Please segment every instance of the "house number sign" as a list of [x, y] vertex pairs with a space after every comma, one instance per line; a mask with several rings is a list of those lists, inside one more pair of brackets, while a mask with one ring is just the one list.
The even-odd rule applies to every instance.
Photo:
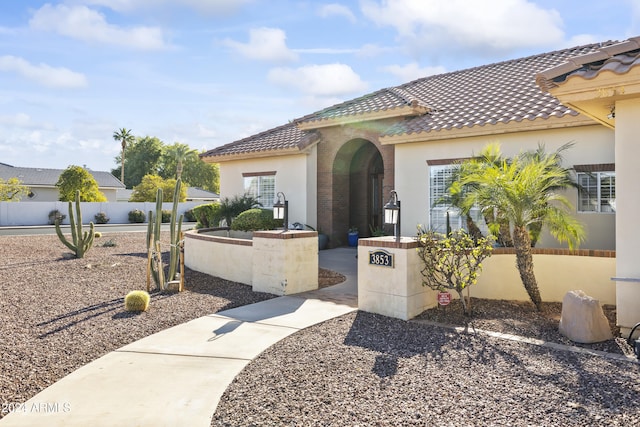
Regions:
[[384, 250], [380, 249], [369, 252], [369, 264], [372, 265], [387, 267], [394, 268], [394, 254]]

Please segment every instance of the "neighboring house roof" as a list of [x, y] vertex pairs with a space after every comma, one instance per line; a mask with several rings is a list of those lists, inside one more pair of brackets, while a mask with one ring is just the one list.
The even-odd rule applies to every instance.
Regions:
[[211, 161], [222, 161], [237, 158], [299, 152], [320, 139], [313, 130], [323, 127], [392, 117], [400, 119], [379, 129], [382, 139], [415, 134], [428, 134], [433, 132], [500, 124], [577, 116], [577, 112], [563, 105], [552, 95], [540, 89], [536, 82], [536, 74], [564, 63], [571, 58], [582, 55], [593, 54], [603, 47], [612, 46], [617, 42], [591, 44], [477, 67], [423, 78], [395, 87], [383, 89], [358, 98], [341, 103], [295, 120], [287, 124], [211, 150], [200, 156]]
[[187, 200], [216, 200], [220, 198], [219, 194], [212, 192], [196, 187], [187, 187]]
[[[59, 176], [65, 171], [62, 169], [30, 168], [26, 167], [16, 167], [2, 163], [0, 163], [0, 178], [6, 180], [14, 177], [19, 179], [23, 185], [30, 186], [53, 187], [58, 182]], [[125, 186], [114, 176], [109, 172], [87, 170], [93, 176], [97, 183], [99, 188], [124, 188]]]

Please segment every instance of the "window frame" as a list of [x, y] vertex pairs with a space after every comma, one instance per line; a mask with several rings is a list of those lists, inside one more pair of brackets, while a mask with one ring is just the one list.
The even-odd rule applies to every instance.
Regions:
[[[586, 214], [616, 214], [615, 199], [615, 177], [616, 179], [615, 169], [609, 170], [594, 170], [595, 168], [588, 170], [576, 167], [576, 181], [579, 186], [577, 197], [576, 209], [577, 213]], [[583, 180], [584, 176], [591, 180], [595, 180], [594, 185], [588, 184], [585, 191]], [[595, 190], [595, 194], [590, 194], [589, 189], [593, 187]], [[582, 207], [591, 206], [595, 208], [587, 210]], [[607, 179], [609, 183], [602, 182]], [[608, 197], [602, 193], [608, 193]], [[607, 209], [603, 209], [606, 205]]]
[[[275, 201], [276, 193], [276, 171], [267, 171], [263, 172], [257, 172], [243, 173], [243, 187], [246, 195], [254, 197], [261, 203], [263, 208], [272, 209]], [[255, 181], [255, 187], [253, 184], [251, 181]]]

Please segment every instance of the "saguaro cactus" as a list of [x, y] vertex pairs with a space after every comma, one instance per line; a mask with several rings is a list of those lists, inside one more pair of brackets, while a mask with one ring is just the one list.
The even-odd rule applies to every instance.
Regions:
[[180, 249], [181, 229], [184, 215], [180, 215], [177, 224], [176, 222], [181, 184], [181, 180], [179, 178], [176, 183], [171, 217], [169, 226], [170, 228], [170, 254], [168, 275], [165, 277], [163, 264], [161, 257], [160, 234], [162, 221], [162, 207], [163, 193], [161, 188], [157, 189], [155, 217], [153, 211], [149, 211], [147, 234], [147, 248], [148, 252], [150, 273], [156, 284], [157, 289], [166, 291], [168, 283], [176, 279], [180, 261], [179, 257]]
[[61, 242], [74, 252], [77, 258], [83, 258], [84, 254], [90, 249], [93, 244], [95, 235], [94, 224], [90, 221], [90, 230], [83, 232], [81, 208], [80, 207], [80, 191], [77, 190], [75, 196], [75, 216], [71, 201], [68, 202], [69, 220], [70, 218], [71, 243], [63, 234], [60, 227], [60, 221], [56, 219], [55, 226], [56, 232]]

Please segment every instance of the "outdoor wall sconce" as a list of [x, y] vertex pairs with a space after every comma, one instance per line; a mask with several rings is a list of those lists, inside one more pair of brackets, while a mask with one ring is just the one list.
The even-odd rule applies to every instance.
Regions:
[[394, 225], [394, 234], [397, 242], [401, 241], [400, 240], [400, 202], [396, 191], [392, 189], [391, 193], [391, 197], [388, 203], [384, 207], [384, 220], [385, 224], [390, 224]]
[[283, 227], [285, 232], [288, 231], [288, 201], [286, 200], [286, 196], [281, 192], [277, 192], [277, 200], [273, 207], [273, 215], [274, 219], [283, 219]]

